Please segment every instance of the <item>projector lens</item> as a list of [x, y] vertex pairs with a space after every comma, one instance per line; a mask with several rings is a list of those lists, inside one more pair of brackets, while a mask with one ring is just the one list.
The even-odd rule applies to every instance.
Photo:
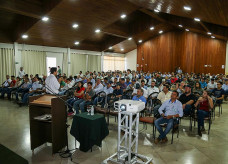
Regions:
[[126, 111], [126, 105], [122, 104], [120, 107], [121, 112], [122, 111]]

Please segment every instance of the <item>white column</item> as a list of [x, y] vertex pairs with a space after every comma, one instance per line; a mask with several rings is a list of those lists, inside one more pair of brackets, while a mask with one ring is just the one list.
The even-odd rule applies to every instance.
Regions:
[[91, 71], [93, 70], [88, 70], [88, 55], [86, 55], [86, 71]]
[[[68, 63], [67, 61], [68, 66], [68, 70], [67, 74], [68, 76], [71, 75], [70, 64], [71, 64], [70, 60], [71, 62], [70, 58], [71, 60], [71, 55], [70, 48], [67, 48], [67, 52], [68, 56], [67, 54], [68, 58]], [[72, 76], [74, 76], [73, 74]]]
[[14, 50], [15, 62], [15, 66], [16, 76], [18, 76], [18, 72], [19, 72], [21, 65], [22, 67], [21, 62], [21, 52], [19, 55], [18, 47], [18, 43], [16, 42], [14, 42], [14, 46], [13, 44]]
[[228, 42], [227, 40], [226, 49], [226, 57], [225, 70], [225, 74], [228, 75]]
[[104, 51], [102, 51], [101, 54], [101, 73], [103, 70], [104, 58]]

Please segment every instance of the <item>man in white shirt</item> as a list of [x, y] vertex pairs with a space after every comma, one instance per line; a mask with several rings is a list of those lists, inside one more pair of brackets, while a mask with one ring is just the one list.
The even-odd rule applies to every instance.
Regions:
[[51, 74], [46, 78], [45, 82], [46, 92], [52, 94], [58, 94], [59, 92], [60, 84], [56, 77], [57, 75], [57, 69], [56, 67], [52, 67], [50, 71]]
[[164, 85], [163, 87], [163, 91], [159, 93], [157, 99], [159, 99], [161, 102], [161, 104], [155, 106], [154, 109], [154, 115], [155, 117], [159, 117], [160, 116], [158, 110], [163, 103], [171, 98], [172, 91], [171, 93], [169, 90], [169, 85]]
[[103, 91], [103, 85], [101, 84], [101, 80], [99, 79], [97, 79], [95, 86], [93, 88], [96, 94], [97, 94], [102, 91]]
[[151, 83], [151, 87], [147, 88], [147, 92], [148, 96], [151, 94], [156, 92], [159, 93], [159, 89], [155, 86], [155, 81], [152, 81]]
[[217, 88], [217, 83], [213, 80], [215, 79], [211, 79], [211, 82], [207, 84], [207, 89], [208, 91], [212, 91], [213, 89]]
[[24, 72], [23, 67], [20, 67], [20, 71], [19, 71], [18, 75], [20, 78], [24, 78], [23, 77], [25, 74], [25, 70]]
[[10, 76], [8, 75], [6, 75], [6, 80], [2, 85], [3, 89], [5, 87], [9, 87], [9, 86], [11, 82]]

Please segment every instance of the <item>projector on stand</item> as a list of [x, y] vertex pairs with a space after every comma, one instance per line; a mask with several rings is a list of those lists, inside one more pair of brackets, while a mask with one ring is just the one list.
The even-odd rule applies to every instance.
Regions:
[[118, 110], [118, 112], [122, 112], [124, 111], [132, 113], [138, 113], [142, 111], [145, 107], [145, 103], [141, 101], [126, 100], [124, 99], [125, 100], [120, 100], [115, 102], [114, 105], [115, 110]]
[[[115, 110], [118, 111], [118, 133], [117, 148], [117, 152], [108, 158], [103, 161], [102, 164], [116, 163], [117, 164], [151, 164], [152, 162], [152, 158], [139, 154], [138, 153], [138, 136], [139, 116], [139, 112], [143, 110], [145, 107], [145, 103], [141, 101], [125, 100], [115, 101], [114, 106]], [[121, 135], [121, 132], [124, 132], [124, 135]]]

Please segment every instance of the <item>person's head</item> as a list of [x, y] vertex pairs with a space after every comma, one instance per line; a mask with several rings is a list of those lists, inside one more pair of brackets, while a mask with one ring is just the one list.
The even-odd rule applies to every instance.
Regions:
[[104, 79], [104, 83], [108, 84], [106, 83], [108, 83], [108, 78], [106, 76]]
[[126, 79], [127, 84], [129, 81], [130, 83], [130, 78], [128, 76]]
[[82, 74], [82, 71], [80, 71], [79, 74]]
[[134, 85], [136, 83], [136, 79], [132, 79], [132, 84]]
[[205, 82], [205, 79], [203, 78], [202, 77], [201, 82]]
[[171, 99], [174, 100], [174, 101], [178, 98], [179, 94], [176, 90], [173, 90], [171, 95]]
[[204, 89], [202, 97], [205, 98], [207, 98], [209, 96], [209, 92], [205, 90]]
[[143, 79], [141, 82], [141, 86], [144, 87], [145, 85], [145, 81]]
[[15, 76], [11, 76], [11, 80], [15, 80]]
[[186, 85], [185, 88], [185, 93], [187, 94], [191, 93], [191, 86], [190, 85]]
[[63, 81], [63, 77], [61, 76], [59, 76], [59, 80], [62, 81]]
[[211, 82], [213, 85], [214, 83], [214, 79], [212, 77]]
[[163, 87], [163, 92], [167, 93], [169, 90], [169, 85], [167, 84], [166, 83]]
[[21, 80], [20, 77], [17, 77], [16, 80], [17, 82]]
[[60, 66], [57, 67], [60, 68]]
[[114, 78], [114, 83], [117, 83], [117, 78]]
[[119, 90], [121, 86], [120, 87], [120, 83], [117, 83], [116, 88], [118, 90]]
[[155, 85], [155, 81], [152, 81], [151, 83], [151, 87], [154, 87]]
[[20, 71], [23, 71], [23, 67], [20, 67]]
[[67, 78], [66, 81], [67, 85], [68, 84], [71, 82], [71, 78]]
[[102, 82], [101, 81], [99, 77], [96, 81], [96, 82], [98, 85]]
[[217, 88], [220, 89], [221, 89], [223, 84], [220, 80], [217, 84]]
[[122, 79], [121, 77], [120, 82], [122, 85], [125, 81], [125, 79], [123, 78]]
[[142, 90], [144, 89], [139, 88], [141, 89], [137, 89], [137, 96], [140, 97], [142, 96], [144, 91]]
[[34, 82], [38, 81], [38, 77], [37, 79], [36, 75], [33, 79]]
[[200, 89], [201, 89], [201, 84], [198, 82], [195, 83], [195, 88]]
[[10, 77], [9, 75], [6, 75], [6, 76], [7, 81]]
[[50, 70], [50, 73], [56, 76], [57, 74], [57, 68], [56, 67], [52, 67]]
[[226, 85], [228, 85], [228, 79], [226, 79], [225, 82]]
[[81, 88], [83, 87], [83, 82], [81, 81], [78, 82], [78, 87]]
[[29, 82], [29, 80], [30, 79], [26, 78], [24, 79], [25, 83]]
[[92, 89], [92, 82], [87, 82], [87, 87], [88, 89]]
[[111, 87], [113, 82], [111, 81], [109, 81], [107, 85], [107, 88], [110, 88]]

